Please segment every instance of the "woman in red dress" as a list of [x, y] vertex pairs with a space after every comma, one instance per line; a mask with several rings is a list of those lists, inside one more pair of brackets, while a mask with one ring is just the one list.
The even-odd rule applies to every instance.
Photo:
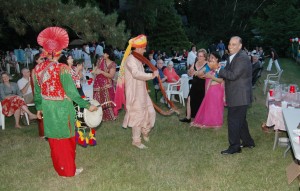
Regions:
[[21, 128], [19, 121], [20, 121], [21, 109], [26, 112], [29, 116], [29, 119], [37, 119], [37, 116], [29, 111], [25, 102], [23, 98], [21, 98], [22, 94], [19, 89], [16, 83], [12, 82], [9, 81], [9, 77], [8, 73], [5, 72], [1, 74], [1, 76], [3, 83], [0, 84], [0, 98], [2, 106], [2, 113], [6, 116], [10, 116], [14, 114], [15, 120], [15, 128]]
[[175, 64], [171, 61], [170, 60], [167, 64], [167, 66], [163, 71], [164, 74], [167, 78], [166, 82], [168, 83], [172, 83], [177, 82], [180, 78], [173, 67], [174, 65]]
[[[169, 61], [167, 64], [167, 66], [163, 71], [163, 73], [167, 79], [166, 82], [169, 83], [173, 83], [177, 82], [180, 78], [173, 67], [174, 65], [173, 61]], [[179, 101], [174, 98], [174, 95], [172, 95], [172, 101], [177, 102]], [[177, 87], [178, 91], [180, 87]]]
[[95, 79], [93, 87], [93, 98], [99, 102], [101, 104], [108, 102], [108, 104], [105, 104], [102, 109], [103, 109], [103, 116], [102, 120], [105, 121], [115, 120], [117, 118], [116, 117], [113, 111], [113, 104], [109, 102], [114, 100], [115, 94], [114, 84], [113, 81], [116, 71], [116, 64], [114, 61], [114, 55], [112, 50], [107, 48], [103, 51], [104, 53], [103, 58], [99, 59], [97, 65], [92, 72], [95, 76]]

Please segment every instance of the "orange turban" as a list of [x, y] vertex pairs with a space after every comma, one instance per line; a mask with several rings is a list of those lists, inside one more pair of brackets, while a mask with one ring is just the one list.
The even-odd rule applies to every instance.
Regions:
[[52, 55], [56, 56], [60, 54], [62, 49], [66, 48], [68, 46], [69, 42], [69, 38], [66, 30], [62, 28], [58, 27], [48, 27], [39, 33], [37, 40], [38, 44], [42, 46], [45, 51], [50, 55]]
[[128, 43], [128, 45], [123, 56], [123, 58], [121, 64], [124, 62], [130, 53], [132, 47], [137, 48], [145, 48], [147, 45], [147, 37], [144, 35], [142, 34], [138, 36], [129, 40]]
[[129, 46], [131, 43], [131, 47], [139, 48], [143, 48], [147, 46], [147, 37], [144, 35], [142, 34], [138, 36], [129, 40]]

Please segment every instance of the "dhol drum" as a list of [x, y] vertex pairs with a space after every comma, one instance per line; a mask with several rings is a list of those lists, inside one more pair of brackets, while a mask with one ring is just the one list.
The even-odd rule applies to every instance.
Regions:
[[[85, 127], [94, 128], [98, 126], [99, 126], [102, 120], [103, 113], [102, 108], [102, 106], [112, 105], [115, 106], [115, 103], [111, 101], [105, 102], [102, 104], [101, 104], [96, 100], [92, 99], [88, 101], [93, 105], [97, 106], [98, 108], [98, 110], [93, 112], [91, 112], [87, 109], [78, 108], [80, 107], [77, 105], [75, 105], [76, 115], [78, 123], [80, 123], [80, 125], [76, 125], [77, 127], [81, 126], [79, 127], [87, 128]], [[84, 125], [81, 124], [86, 124]]]
[[98, 107], [98, 110], [93, 112], [91, 112], [87, 109], [84, 109], [83, 113], [83, 117], [85, 122], [87, 126], [91, 128], [95, 128], [95, 127], [99, 126], [102, 120], [103, 113], [102, 108], [99, 102], [95, 100], [91, 99], [93, 100], [90, 100], [90, 103]]

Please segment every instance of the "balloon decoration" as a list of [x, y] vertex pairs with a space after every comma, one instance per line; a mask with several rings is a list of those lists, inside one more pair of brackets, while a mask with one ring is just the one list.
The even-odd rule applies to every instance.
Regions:
[[290, 38], [289, 40], [291, 43], [291, 49], [292, 57], [298, 61], [299, 57], [299, 53], [297, 52], [299, 52], [300, 38], [296, 37], [294, 38]]

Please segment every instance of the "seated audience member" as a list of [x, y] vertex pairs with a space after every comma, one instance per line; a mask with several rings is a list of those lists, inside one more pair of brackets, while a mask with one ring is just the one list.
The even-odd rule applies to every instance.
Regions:
[[183, 57], [183, 59], [187, 59], [188, 55], [188, 51], [185, 49], [183, 49], [182, 59]]
[[[180, 78], [173, 67], [174, 65], [172, 61], [169, 61], [166, 68], [163, 71], [163, 73], [167, 78], [166, 82], [168, 83], [172, 83], [177, 82]], [[177, 101], [173, 96], [172, 101], [178, 102]]]
[[[163, 69], [162, 71], [163, 66], [163, 62], [164, 63], [162, 59], [159, 59], [157, 62], [157, 66], [159, 73], [162, 83], [162, 84], [165, 90], [167, 88], [167, 84], [166, 82], [167, 78], [163, 73]], [[158, 78], [154, 78], [153, 81], [153, 83], [155, 87], [155, 89], [159, 89], [158, 80]], [[164, 103], [164, 97], [162, 96], [160, 100], [160, 102]]]
[[30, 70], [27, 68], [23, 68], [21, 72], [23, 77], [17, 81], [17, 83], [18, 87], [22, 94], [25, 102], [26, 104], [33, 103], [33, 98], [32, 87], [30, 81]]
[[172, 62], [175, 63], [180, 63], [180, 62], [177, 57], [178, 57], [177, 53], [175, 50], [172, 55]]
[[161, 51], [159, 49], [155, 54], [154, 52], [154, 56], [153, 56], [156, 61], [161, 58]]
[[259, 71], [261, 70], [262, 64], [260, 60], [259, 59], [259, 55], [257, 54], [253, 54], [251, 55], [252, 59], [252, 86], [254, 86], [258, 78]]
[[152, 64], [152, 65], [156, 66], [157, 62], [154, 60], [153, 56], [154, 55], [150, 53], [149, 55], [149, 59]]
[[9, 81], [9, 74], [5, 72], [1, 73], [2, 82], [0, 85], [0, 98], [2, 106], [2, 112], [5, 116], [9, 116], [14, 115], [15, 119], [15, 128], [22, 128], [20, 125], [19, 120], [20, 122], [21, 109], [28, 114], [30, 120], [31, 119], [37, 119], [37, 116], [29, 111], [23, 99], [21, 98], [22, 94], [19, 89], [16, 83], [12, 82]]
[[166, 58], [167, 60], [169, 58], [166, 53], [165, 51], [164, 51], [161, 56], [161, 58], [164, 62]]
[[177, 82], [180, 78], [173, 67], [174, 65], [175, 64], [171, 61], [170, 60], [167, 64], [167, 66], [163, 71], [163, 73], [167, 78], [166, 82], [168, 83], [172, 83]]

